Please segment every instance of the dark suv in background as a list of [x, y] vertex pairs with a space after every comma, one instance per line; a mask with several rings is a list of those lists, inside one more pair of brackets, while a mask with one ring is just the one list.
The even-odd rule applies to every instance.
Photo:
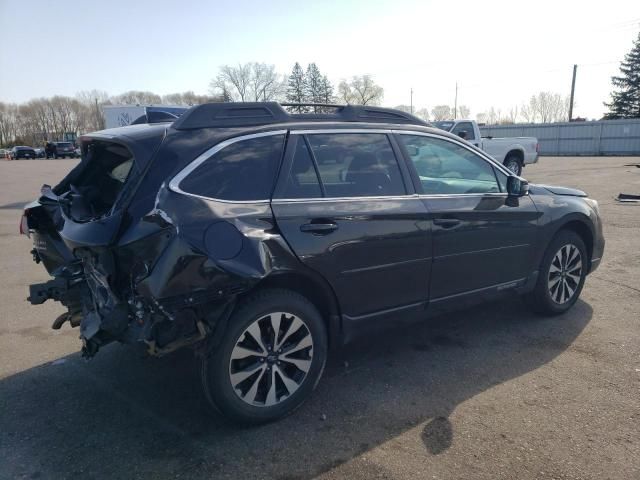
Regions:
[[67, 157], [72, 158], [76, 157], [75, 145], [71, 142], [47, 142], [45, 146], [45, 150], [46, 158], [54, 158], [54, 159]]
[[54, 321], [53, 329], [67, 322], [80, 328], [84, 355], [90, 357], [110, 341], [142, 344], [151, 355], [160, 355], [191, 345], [201, 358], [203, 390], [213, 406], [241, 422], [265, 422], [289, 413], [305, 400], [320, 380], [329, 347], [340, 346], [358, 335], [396, 324], [423, 320], [430, 315], [510, 293], [522, 294], [533, 309], [548, 315], [562, 314], [576, 302], [588, 273], [597, 268], [605, 248], [597, 203], [578, 190], [529, 184], [468, 143], [400, 111], [373, 107], [323, 106], [333, 114], [289, 114], [277, 103], [223, 103], [195, 106], [173, 123], [145, 124], [98, 132], [82, 137], [82, 162], [54, 188], [43, 186], [40, 199], [26, 207], [20, 229], [34, 238], [33, 256], [54, 278], [49, 282], [30, 286], [30, 303], [39, 304], [50, 298], [62, 302], [69, 310]]

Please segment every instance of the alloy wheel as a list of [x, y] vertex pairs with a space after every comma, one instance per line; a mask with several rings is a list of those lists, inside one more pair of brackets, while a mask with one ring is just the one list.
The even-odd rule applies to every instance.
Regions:
[[309, 328], [301, 318], [293, 314], [284, 312], [274, 312], [260, 317], [249, 325], [239, 337], [232, 351], [229, 366], [229, 376], [232, 387], [239, 398], [249, 405], [269, 407], [276, 405], [290, 397], [298, 390], [306, 378], [312, 364], [313, 352], [313, 341]]
[[560, 248], [553, 258], [549, 269], [548, 278], [548, 290], [552, 300], [558, 304], [564, 304], [572, 300], [580, 284], [582, 273], [582, 257], [579, 249], [573, 244], [566, 244]]

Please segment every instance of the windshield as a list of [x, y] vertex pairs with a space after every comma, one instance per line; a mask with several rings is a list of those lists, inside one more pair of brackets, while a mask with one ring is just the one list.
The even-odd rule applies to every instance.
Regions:
[[63, 147], [69, 147], [73, 145], [69, 142], [58, 142], [57, 145]]
[[440, 129], [444, 130], [448, 132], [452, 129], [455, 124], [455, 122], [451, 121], [435, 121], [437, 122], [433, 122], [436, 127]]

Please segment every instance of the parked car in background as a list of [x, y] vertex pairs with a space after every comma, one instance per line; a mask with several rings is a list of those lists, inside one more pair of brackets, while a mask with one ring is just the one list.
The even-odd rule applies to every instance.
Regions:
[[11, 149], [10, 155], [12, 160], [25, 159], [36, 159], [37, 157], [35, 149], [31, 147], [25, 146], [16, 146]]
[[29, 301], [36, 305], [53, 298], [69, 309], [52, 323], [57, 330], [66, 322], [80, 329], [84, 356], [91, 357], [113, 340], [145, 346], [151, 355], [162, 355], [186, 346], [193, 346], [201, 362], [201, 378], [207, 399], [216, 408], [240, 422], [260, 423], [282, 417], [301, 405], [319, 383], [330, 347], [341, 346], [361, 335], [504, 295], [522, 295], [533, 309], [548, 316], [564, 313], [576, 303], [588, 274], [598, 267], [605, 246], [597, 202], [576, 189], [529, 184], [488, 155], [452, 134], [428, 126], [421, 120], [402, 111], [366, 106], [343, 106], [328, 114], [289, 114], [277, 103], [210, 103], [194, 107], [174, 122], [124, 127], [81, 136], [82, 151], [91, 153], [55, 187], [43, 185], [39, 199], [26, 206], [19, 229], [34, 238], [33, 257], [55, 278], [30, 287]]
[[46, 158], [76, 158], [76, 149], [73, 143], [69, 142], [47, 142], [45, 149], [46, 153]]
[[42, 148], [34, 148], [34, 149], [36, 153], [36, 158], [44, 158], [45, 156], [45, 150]]
[[188, 110], [189, 107], [169, 105], [108, 105], [103, 107], [105, 122], [105, 128], [109, 129], [119, 127], [140, 123], [146, 123], [151, 120], [155, 122], [156, 119], [174, 120]]
[[10, 159], [10, 154], [9, 150], [5, 149], [0, 149], [0, 159], [4, 159], [6, 160]]
[[525, 165], [535, 163], [538, 161], [539, 147], [538, 140], [534, 137], [515, 137], [504, 138], [482, 137], [478, 124], [475, 120], [449, 120], [432, 122], [436, 127], [459, 136], [490, 155], [505, 166], [516, 175], [520, 176]]

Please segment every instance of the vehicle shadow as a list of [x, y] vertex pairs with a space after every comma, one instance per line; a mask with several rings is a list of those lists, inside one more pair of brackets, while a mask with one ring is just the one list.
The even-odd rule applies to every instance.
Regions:
[[[429, 320], [425, 324], [370, 337], [333, 354], [316, 392], [304, 406], [285, 420], [259, 427], [239, 427], [210, 412], [200, 390], [196, 361], [189, 351], [158, 359], [143, 358], [136, 350], [118, 345], [109, 346], [88, 364], [77, 353], [0, 380], [0, 456], [4, 464], [0, 476], [34, 478], [102, 477], [129, 478], [167, 477], [196, 478], [224, 476], [231, 478], [310, 478], [422, 424], [422, 439], [425, 449], [435, 456], [447, 450], [457, 434], [448, 418], [457, 405], [487, 389], [538, 368], [566, 350], [590, 321], [593, 309], [580, 300], [570, 312], [558, 318], [540, 318], [529, 313], [517, 300], [512, 299]], [[500, 415], [500, 405], [491, 415]]]

